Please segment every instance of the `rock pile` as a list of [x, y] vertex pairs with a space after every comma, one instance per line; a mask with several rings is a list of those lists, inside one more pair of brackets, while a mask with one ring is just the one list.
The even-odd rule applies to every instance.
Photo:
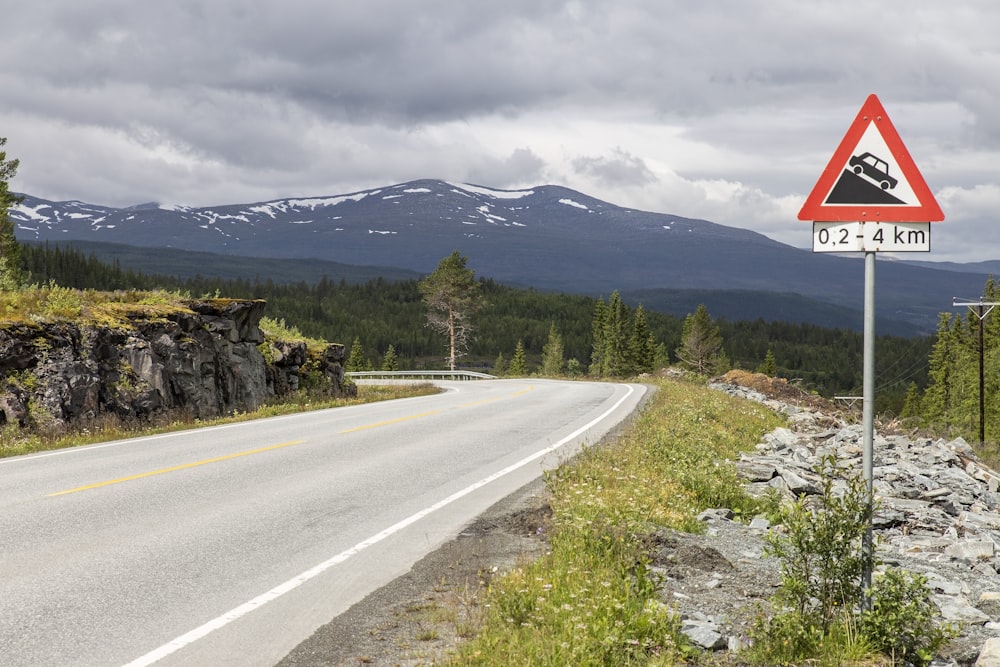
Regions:
[[[878, 558], [886, 565], [925, 575], [934, 601], [944, 621], [958, 624], [961, 634], [939, 658], [935, 665], [1000, 665], [988, 656], [1000, 639], [1000, 475], [983, 464], [966, 441], [876, 434], [874, 441], [873, 482], [878, 508], [873, 523]], [[773, 593], [779, 578], [779, 564], [763, 556], [763, 534], [772, 527], [761, 517], [748, 525], [733, 522], [731, 513], [724, 509], [705, 512], [701, 518], [709, 524], [710, 546], [699, 542], [700, 555], [683, 559], [683, 547], [694, 549], [696, 539], [674, 535], [657, 564], [665, 576], [664, 601], [682, 611], [688, 636], [704, 648], [738, 648], [743, 638], [738, 611]], [[788, 425], [766, 435], [751, 454], [744, 455], [736, 465], [751, 494], [774, 489], [790, 497], [821, 492], [825, 480], [816, 472], [830, 456], [844, 476], [862, 473], [863, 428], [811, 405], [796, 405], [733, 382], [718, 382], [712, 387], [765, 404], [788, 415]], [[709, 558], [707, 548], [722, 558]], [[834, 488], [847, 482], [834, 479]]]

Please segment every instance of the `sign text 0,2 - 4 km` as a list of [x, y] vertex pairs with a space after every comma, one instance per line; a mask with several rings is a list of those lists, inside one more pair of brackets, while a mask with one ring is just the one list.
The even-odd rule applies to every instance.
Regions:
[[930, 223], [884, 222], [813, 222], [813, 252], [930, 252]]

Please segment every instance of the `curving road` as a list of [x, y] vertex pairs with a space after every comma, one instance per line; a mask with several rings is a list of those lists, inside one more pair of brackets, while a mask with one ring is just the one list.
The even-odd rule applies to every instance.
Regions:
[[642, 385], [534, 380], [495, 380], [441, 384], [447, 391], [438, 395], [281, 417], [0, 460], [0, 665], [158, 665], [273, 665], [313, 631], [368, 594], [408, 570], [415, 561], [450, 538], [486, 508], [565, 459], [583, 444], [593, 444], [630, 414], [647, 390]]

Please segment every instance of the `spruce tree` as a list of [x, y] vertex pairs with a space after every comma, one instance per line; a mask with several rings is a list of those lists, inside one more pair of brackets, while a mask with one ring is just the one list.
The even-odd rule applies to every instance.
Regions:
[[393, 345], [389, 345], [384, 356], [381, 370], [386, 371], [394, 371], [398, 370], [398, 359]]
[[370, 361], [366, 358], [364, 350], [359, 337], [355, 337], [352, 343], [350, 353], [346, 365], [345, 370], [349, 372], [355, 372], [368, 371], [372, 370]]
[[920, 409], [923, 426], [943, 427], [947, 425], [951, 396], [951, 385], [953, 380], [955, 357], [955, 338], [953, 334], [951, 313], [943, 312], [939, 316], [935, 342], [929, 360], [929, 383], [922, 398]]
[[630, 347], [630, 364], [632, 373], [649, 373], [654, 370], [656, 358], [656, 340], [650, 332], [643, 307], [640, 303], [634, 311]]
[[590, 375], [597, 377], [602, 377], [606, 374], [605, 351], [605, 330], [607, 319], [607, 307], [602, 296], [596, 300], [592, 322], [592, 350], [589, 371]]
[[631, 374], [632, 368], [630, 357], [630, 324], [628, 308], [621, 298], [619, 293], [616, 289], [612, 294], [608, 304], [604, 330], [604, 374], [613, 377], [623, 377]]
[[[987, 441], [996, 442], [1000, 434], [997, 430], [999, 426], [995, 416], [1000, 414], [1000, 360], [1000, 312], [993, 311], [985, 316], [984, 323], [984, 370], [985, 392], [985, 436]], [[1000, 284], [991, 276], [987, 282], [986, 288], [983, 293], [983, 302], [1000, 303]]]
[[555, 324], [551, 323], [547, 341], [543, 347], [542, 358], [542, 374], [547, 376], [554, 377], [562, 375], [564, 368], [564, 351], [562, 339]]
[[14, 224], [8, 215], [8, 209], [22, 200], [9, 191], [9, 181], [15, 176], [19, 163], [16, 159], [8, 160], [6, 153], [3, 149], [7, 142], [6, 138], [0, 137], [0, 290], [12, 290], [21, 288], [25, 281], [21, 258], [21, 249], [14, 235]]
[[768, 348], [764, 360], [757, 370], [757, 372], [773, 377], [776, 375], [776, 362], [772, 348]]
[[661, 369], [669, 367], [671, 362], [669, 353], [666, 343], [660, 342], [655, 346], [654, 369]]
[[501, 378], [507, 371], [507, 362], [502, 352], [500, 352], [494, 362], [492, 370], [492, 374]]
[[908, 387], [904, 400], [902, 408], [899, 415], [901, 419], [911, 421], [919, 419], [920, 415], [920, 410], [921, 398], [919, 388], [915, 382], [911, 382]]
[[970, 311], [965, 318], [958, 318], [953, 332], [956, 343], [954, 364], [950, 389], [951, 397], [950, 404], [950, 424], [958, 427], [967, 438], [972, 439], [978, 436], [979, 379], [978, 366], [978, 317]]
[[507, 370], [507, 375], [517, 377], [522, 377], [528, 375], [527, 368], [526, 354], [524, 347], [523, 340], [518, 340], [513, 356]]

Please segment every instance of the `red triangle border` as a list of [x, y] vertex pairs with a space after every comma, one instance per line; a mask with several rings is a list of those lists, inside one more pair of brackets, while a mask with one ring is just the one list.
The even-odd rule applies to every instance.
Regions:
[[[944, 214], [919, 171], [882, 105], [875, 94], [870, 94], [798, 214], [799, 220], [838, 222], [856, 221], [883, 222], [934, 222], [944, 220]], [[829, 205], [823, 203], [840, 176], [842, 171], [872, 122], [873, 121], [920, 204], [915, 206], [853, 205]]]

